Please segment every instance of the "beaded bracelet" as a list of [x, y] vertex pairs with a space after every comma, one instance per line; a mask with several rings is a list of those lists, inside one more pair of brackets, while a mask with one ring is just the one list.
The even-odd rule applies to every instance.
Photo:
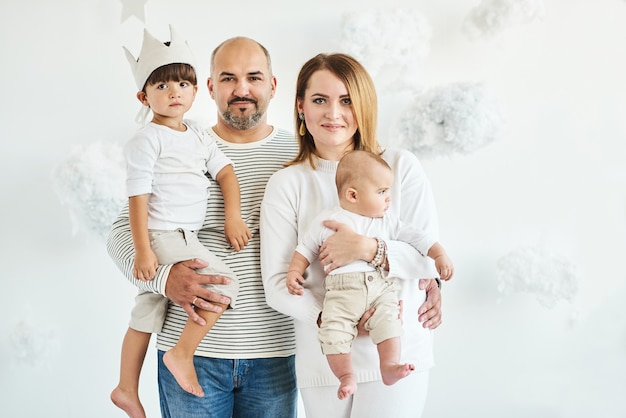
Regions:
[[372, 267], [377, 268], [381, 267], [385, 259], [386, 252], [387, 250], [385, 241], [378, 237], [375, 237], [377, 244], [377, 251], [373, 259], [369, 263]]

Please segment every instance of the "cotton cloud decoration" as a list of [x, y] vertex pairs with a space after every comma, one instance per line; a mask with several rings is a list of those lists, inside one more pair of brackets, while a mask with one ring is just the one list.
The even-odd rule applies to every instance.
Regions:
[[545, 11], [545, 0], [482, 0], [479, 5], [471, 9], [463, 24], [463, 29], [469, 36], [473, 38], [481, 36], [486, 37], [492, 36], [511, 26], [528, 23], [543, 18]]
[[403, 8], [380, 9], [357, 11], [344, 15], [341, 43], [341, 50], [355, 57], [364, 65], [372, 77], [376, 78], [384, 73], [381, 83], [392, 81], [409, 69], [414, 72], [416, 67], [428, 56], [430, 49], [431, 27], [426, 17], [416, 10]]
[[575, 265], [564, 257], [559, 255], [549, 254], [544, 250], [526, 247], [517, 249], [502, 257], [497, 262], [497, 277], [499, 282], [498, 289], [502, 294], [507, 295], [515, 293], [528, 293], [535, 294], [538, 301], [547, 308], [551, 308], [560, 300], [572, 301], [579, 288], [580, 278]]
[[414, 99], [397, 118], [391, 129], [391, 137], [394, 145], [410, 150], [420, 157], [449, 156], [456, 153], [468, 154], [499, 138], [504, 130], [505, 119], [501, 104], [492, 92], [483, 83], [458, 82], [415, 93]]
[[84, 230], [100, 239], [104, 240], [108, 234], [112, 223], [126, 199], [125, 192], [125, 166], [122, 149], [119, 144], [106, 142], [96, 142], [90, 145], [79, 147], [73, 151], [67, 159], [55, 167], [53, 176], [57, 192], [63, 204], [68, 206], [73, 226], [73, 233]]
[[38, 322], [36, 326], [32, 323], [24, 320], [20, 320], [13, 329], [9, 339], [11, 348], [17, 362], [21, 364], [27, 364], [33, 366], [42, 366], [51, 355], [59, 350], [59, 338], [54, 332], [42, 326], [41, 322]]

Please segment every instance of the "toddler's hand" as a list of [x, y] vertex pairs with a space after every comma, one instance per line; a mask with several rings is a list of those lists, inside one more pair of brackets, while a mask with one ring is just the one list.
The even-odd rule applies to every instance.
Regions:
[[243, 219], [239, 218], [232, 219], [227, 219], [224, 226], [225, 234], [227, 240], [230, 244], [237, 252], [244, 248], [248, 243], [251, 237], [251, 233], [247, 225]]
[[133, 275], [136, 279], [144, 281], [148, 281], [153, 279], [156, 273], [156, 270], [158, 266], [158, 260], [156, 256], [152, 250], [148, 250], [147, 252], [138, 252], [135, 256], [134, 264], [133, 269]]

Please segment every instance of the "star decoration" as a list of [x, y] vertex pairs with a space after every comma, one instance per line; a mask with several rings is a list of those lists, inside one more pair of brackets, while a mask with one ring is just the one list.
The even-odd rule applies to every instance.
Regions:
[[122, 10], [121, 21], [122, 23], [127, 19], [132, 16], [136, 17], [143, 23], [145, 23], [145, 4], [149, 0], [121, 0], [122, 6]]

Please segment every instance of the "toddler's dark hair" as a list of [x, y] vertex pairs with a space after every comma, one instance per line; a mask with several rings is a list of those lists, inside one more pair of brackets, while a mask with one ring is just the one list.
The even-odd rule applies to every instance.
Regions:
[[190, 81], [192, 85], [197, 86], [197, 78], [195, 70], [191, 65], [183, 63], [172, 63], [159, 67], [152, 72], [148, 78], [144, 86], [144, 90], [146, 85], [151, 85], [163, 82], [174, 81], [180, 81], [185, 80]]

